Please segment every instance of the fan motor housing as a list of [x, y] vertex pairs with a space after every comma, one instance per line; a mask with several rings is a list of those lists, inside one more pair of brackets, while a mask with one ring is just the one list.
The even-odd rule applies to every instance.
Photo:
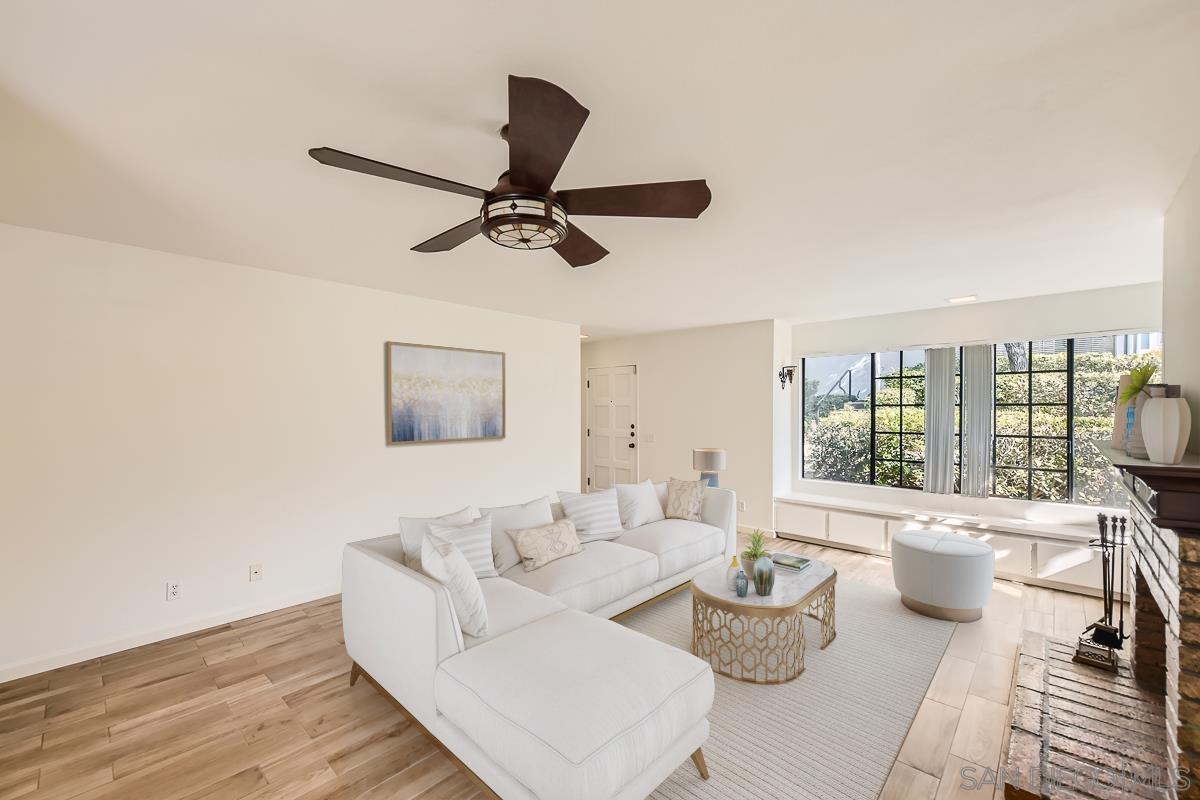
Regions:
[[554, 246], [567, 237], [569, 219], [563, 206], [550, 197], [529, 193], [514, 193], [491, 195], [484, 203], [481, 210], [481, 232], [497, 245], [517, 249], [539, 249]]

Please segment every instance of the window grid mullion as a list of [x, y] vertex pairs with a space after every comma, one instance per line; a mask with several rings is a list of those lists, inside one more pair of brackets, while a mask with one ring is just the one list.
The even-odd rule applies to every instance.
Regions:
[[1026, 499], [1032, 499], [1032, 482], [1033, 478], [1032, 471], [1033, 456], [1032, 451], [1033, 415], [1033, 342], [1028, 342], [1027, 371], [1028, 426], [1026, 443], [1027, 457], [1026, 461], [1027, 471]]

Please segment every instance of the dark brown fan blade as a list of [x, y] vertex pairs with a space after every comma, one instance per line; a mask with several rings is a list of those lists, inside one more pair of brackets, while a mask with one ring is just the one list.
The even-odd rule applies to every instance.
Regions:
[[510, 152], [510, 182], [542, 194], [549, 190], [589, 114], [588, 110], [562, 89], [544, 80], [509, 75], [509, 120], [506, 134]]
[[587, 215], [647, 217], [697, 218], [711, 203], [711, 193], [705, 180], [692, 180], [565, 190], [557, 192], [557, 197], [570, 215]]
[[609, 252], [576, 226], [572, 223], [568, 223], [568, 235], [552, 248], [574, 268], [590, 265], [604, 258]]
[[480, 233], [480, 221], [477, 216], [459, 225], [454, 227], [411, 248], [414, 251], [427, 253], [448, 251], [454, 248]]
[[424, 187], [442, 190], [481, 199], [485, 197], [485, 190], [456, 182], [380, 162], [327, 147], [309, 149], [309, 155], [317, 161], [323, 164], [375, 176], [404, 182]]

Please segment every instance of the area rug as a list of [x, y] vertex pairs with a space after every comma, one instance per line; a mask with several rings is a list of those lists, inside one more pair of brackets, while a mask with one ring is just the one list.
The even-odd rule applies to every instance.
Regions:
[[[838, 580], [836, 607], [837, 638], [824, 650], [820, 650], [819, 624], [806, 617], [805, 671], [793, 681], [777, 685], [754, 685], [717, 675], [714, 705], [709, 717], [711, 733], [704, 750], [711, 778], [703, 782], [689, 759], [650, 796], [656, 800], [776, 798], [866, 800], [878, 797], [956, 625], [924, 617], [902, 606], [897, 592], [846, 580]], [[686, 590], [625, 618], [623, 624], [668, 644], [691, 650], [691, 594]]]

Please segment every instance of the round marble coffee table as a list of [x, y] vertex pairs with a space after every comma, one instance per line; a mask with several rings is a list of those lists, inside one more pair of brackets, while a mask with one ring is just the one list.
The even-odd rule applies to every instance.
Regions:
[[790, 681], [803, 672], [805, 639], [803, 617], [806, 613], [821, 622], [822, 650], [836, 637], [835, 614], [836, 569], [814, 559], [806, 569], [799, 572], [777, 566], [772, 594], [763, 598], [756, 594], [752, 584], [747, 597], [740, 598], [726, 586], [726, 566], [718, 566], [697, 575], [691, 581], [693, 600], [693, 653], [709, 662], [715, 672], [741, 681], [769, 684]]

